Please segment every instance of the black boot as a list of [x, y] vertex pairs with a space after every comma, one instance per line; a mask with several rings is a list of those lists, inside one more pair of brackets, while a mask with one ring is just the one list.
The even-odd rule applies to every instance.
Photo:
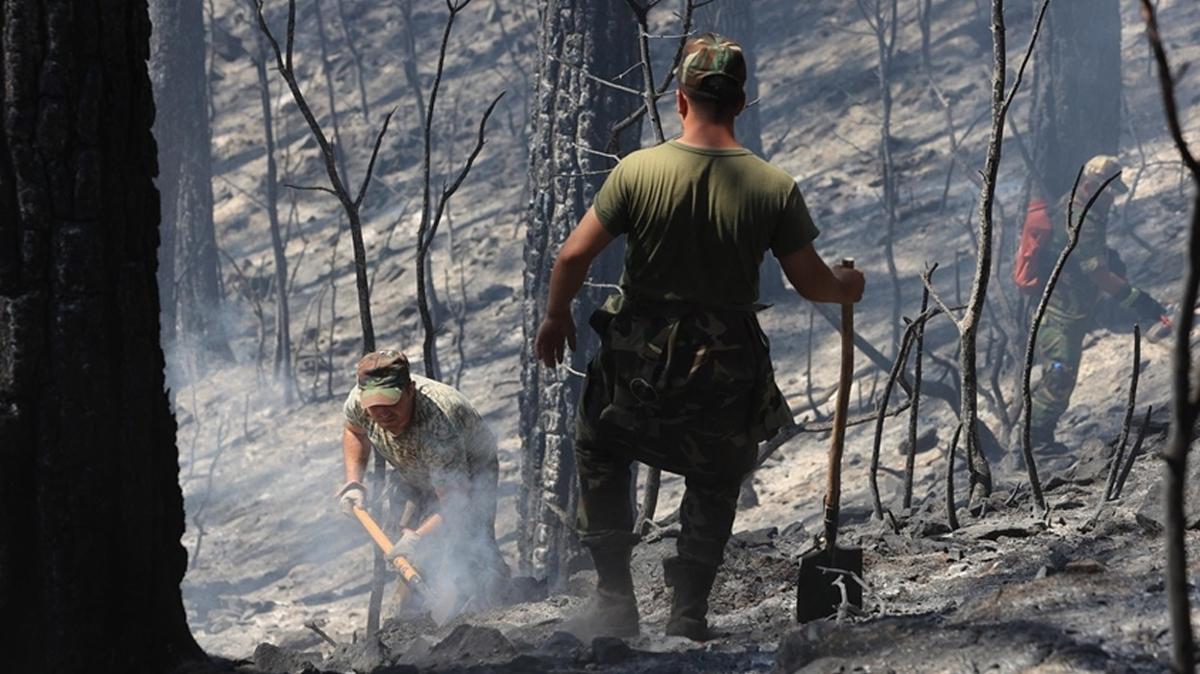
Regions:
[[672, 556], [663, 561], [665, 583], [673, 589], [672, 607], [665, 631], [668, 636], [683, 636], [698, 642], [707, 641], [722, 636], [709, 628], [706, 617], [708, 610], [708, 599], [718, 568]]
[[595, 592], [586, 608], [564, 624], [564, 629], [585, 641], [601, 636], [622, 637], [633, 637], [639, 634], [639, 614], [634, 594], [630, 565], [632, 547], [628, 545], [594, 545], [589, 548], [598, 576]]

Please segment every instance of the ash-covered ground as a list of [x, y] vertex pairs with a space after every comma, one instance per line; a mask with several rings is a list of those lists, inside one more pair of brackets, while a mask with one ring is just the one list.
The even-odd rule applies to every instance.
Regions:
[[[880, 523], [861, 516], [846, 526], [841, 543], [865, 548], [864, 606], [861, 612], [847, 608], [828, 619], [798, 626], [793, 618], [798, 558], [815, 544], [803, 523], [739, 532], [731, 541], [711, 599], [711, 622], [725, 636], [701, 645], [662, 633], [671, 596], [662, 579], [661, 560], [673, 552], [675, 530], [668, 526], [654, 531], [636, 550], [633, 563], [643, 634], [633, 639], [598, 638], [586, 643], [561, 630], [563, 619], [582, 607], [595, 574], [586, 570], [573, 574], [564, 592], [477, 614], [466, 613], [439, 627], [418, 611], [388, 621], [376, 638], [340, 633], [335, 647], [313, 631], [292, 633], [257, 647], [249, 658], [222, 663], [229, 670], [247, 673], [382, 672], [778, 672], [1041, 672], [1160, 672], [1166, 670], [1167, 626], [1162, 570], [1160, 466], [1153, 454], [1166, 438], [1159, 434], [1150, 437], [1119, 498], [1099, 507], [1112, 447], [1097, 442], [1078, 449], [1094, 452], [1082, 460], [1062, 461], [1046, 482], [1050, 516], [1034, 519], [1028, 489], [1021, 486], [999, 490], [990, 498], [958, 511], [961, 527], [950, 532], [941, 503], [929, 503]], [[1200, 539], [1188, 533], [1193, 560]]]
[[[434, 629], [422, 621], [390, 622], [378, 644], [363, 637], [373, 549], [357, 525], [338, 514], [332, 497], [341, 483], [341, 408], [361, 346], [350, 249], [336, 202], [320, 192], [285, 190], [282, 199], [292, 286], [292, 333], [301, 399], [286, 403], [270, 377], [271, 299], [229, 292], [225, 306], [236, 363], [198, 365], [183, 348], [168, 349], [188, 529], [183, 539], [191, 563], [182, 587], [192, 633], [208, 652], [249, 671], [404, 671], [772, 671], [972, 672], [1163, 671], [1168, 642], [1157, 513], [1160, 437], [1151, 435], [1121, 499], [1085, 531], [1097, 505], [1096, 474], [1121, 426], [1130, 369], [1130, 325], [1110, 320], [1087, 337], [1078, 388], [1061, 428], [1066, 454], [1039, 458], [1053, 512], [1046, 522], [1033, 521], [1027, 487], [1006, 437], [992, 459], [999, 485], [984, 513], [960, 512], [961, 530], [944, 530], [945, 454], [956, 423], [948, 404], [926, 397], [921, 408], [914, 513], [903, 517], [898, 508], [907, 418], [888, 419], [882, 438], [881, 493], [899, 528], [872, 519], [867, 477], [873, 425], [848, 429], [844, 477], [844, 542], [866, 548], [867, 614], [799, 630], [792, 623], [796, 561], [819, 527], [828, 436], [811, 432], [794, 438], [754, 476], [759, 505], [742, 508], [713, 599], [713, 622], [732, 636], [702, 646], [661, 636], [669, 596], [658, 564], [674, 544], [669, 527], [635, 557], [644, 636], [624, 643], [580, 644], [556, 633], [561, 618], [583, 603], [592, 573], [581, 570], [562, 592]], [[434, 285], [447, 309], [437, 340], [447, 380], [470, 397], [500, 440], [499, 543], [515, 567], [520, 448], [518, 435], [523, 258], [528, 150], [524, 104], [538, 54], [532, 49], [538, 3], [528, 0], [475, 0], [456, 25], [439, 107], [434, 174], [452, 176], [474, 140], [479, 114], [501, 88], [508, 91], [489, 127], [487, 145], [449, 210], [431, 255]], [[891, 292], [880, 238], [879, 115], [875, 44], [852, 2], [814, 0], [807, 2], [756, 2], [763, 144], [770, 159], [796, 177], [822, 233], [816, 246], [829, 260], [852, 255], [868, 276], [867, 294], [856, 310], [857, 331], [890, 355]], [[934, 73], [954, 113], [960, 145], [951, 177], [945, 113], [928, 89], [914, 20], [898, 31], [892, 126], [901, 201], [895, 243], [904, 315], [917, 313], [925, 263], [941, 263], [935, 284], [949, 300], [971, 282], [976, 188], [970, 176], [984, 164], [988, 112], [990, 41], [973, 2], [933, 2]], [[330, 25], [329, 56], [351, 182], [361, 176], [382, 113], [398, 105], [362, 212], [378, 345], [408, 351], [418, 372], [422, 333], [415, 305], [414, 242], [419, 217], [421, 120], [404, 78], [403, 19], [395, 2], [345, 2], [350, 36], [363, 56], [370, 120], [357, 109], [358, 89], [344, 32]], [[1136, 7], [1122, 4], [1123, 162], [1140, 176], [1137, 189], [1117, 201], [1108, 234], [1138, 286], [1170, 301], [1179, 282], [1188, 195], [1167, 134]], [[253, 282], [270, 287], [271, 251], [261, 194], [265, 163], [256, 70], [237, 44], [252, 50], [251, 25], [241, 0], [213, 0], [221, 48], [213, 58], [214, 192], [219, 245]], [[762, 313], [780, 387], [800, 416], [829, 418], [837, 374], [838, 335], [793, 297]], [[324, 166], [281, 81], [272, 88], [283, 183], [324, 185]], [[1026, 169], [1014, 148], [1006, 147], [997, 198], [997, 264], [1011, 264]], [[325, 127], [330, 121], [311, 6], [301, 1], [295, 54], [302, 84]], [[1185, 1], [1160, 2], [1166, 44], [1179, 65], [1200, 58], [1200, 7]], [[1164, 344], [1143, 343], [1138, 414], [1169, 399], [1170, 357]], [[886, 372], [859, 355], [851, 398], [852, 417], [874, 411]], [[435, 55], [445, 16], [443, 2], [417, 2], [414, 15], [418, 54]], [[1010, 64], [1018, 58], [1030, 29], [1032, 4], [1009, 2]], [[1181, 114], [1194, 138], [1200, 95], [1193, 69], [1180, 72]], [[926, 348], [945, 362], [955, 354], [953, 326], [931, 323]], [[683, 480], [664, 475], [659, 513], [676, 508]], [[679, 29], [669, 11], [654, 11], [651, 32], [668, 36]], [[1030, 118], [1027, 92], [1017, 97], [1012, 113], [1023, 130]], [[989, 382], [982, 409], [984, 423], [1000, 429]], [[927, 381], [952, 382], [953, 373], [927, 360]], [[1016, 293], [1004, 273], [994, 276], [990, 297]], [[281, 26], [283, 2], [267, 1], [268, 14]], [[956, 471], [960, 507], [965, 501], [965, 471]], [[314, 623], [340, 645], [323, 642], [305, 623]], [[433, 56], [419, 66], [428, 85]], [[664, 105], [668, 136], [678, 128]]]

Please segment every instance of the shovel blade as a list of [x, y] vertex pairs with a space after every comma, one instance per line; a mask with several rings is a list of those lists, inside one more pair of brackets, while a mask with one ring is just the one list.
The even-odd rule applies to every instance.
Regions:
[[836, 615], [843, 601], [843, 592], [836, 582], [840, 579], [845, 592], [845, 602], [857, 608], [862, 608], [862, 586], [851, 574], [856, 575], [860, 580], [863, 576], [863, 552], [861, 548], [849, 548], [837, 547], [833, 549], [818, 549], [804, 555], [801, 560], [797, 586], [796, 618], [800, 624]]

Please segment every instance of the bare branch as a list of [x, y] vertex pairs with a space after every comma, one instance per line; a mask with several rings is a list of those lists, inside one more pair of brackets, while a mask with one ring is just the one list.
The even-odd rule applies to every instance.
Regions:
[[382, 125], [377, 135], [363, 180], [358, 194], [354, 201], [356, 207], [360, 207], [364, 200], [369, 186], [371, 182], [372, 176], [377, 158], [383, 138], [388, 128], [390, 121], [397, 109], [393, 108], [385, 117]]
[[1020, 88], [1027, 65], [1030, 60], [1036, 44], [1050, 0], [1043, 0], [1038, 13], [1030, 39], [1013, 84], [1003, 104], [1002, 116], [1006, 116], [1007, 112]]
[[648, 30], [648, 7], [641, 6], [636, 0], [626, 0], [627, 5], [633, 10], [634, 16], [639, 28], [639, 37], [638, 41], [643, 79], [643, 89], [641, 95], [651, 120], [652, 129], [657, 143], [662, 143], [665, 139], [660, 115], [657, 106], [657, 98], [654, 86], [654, 79], [651, 62], [649, 43], [647, 38]]
[[958, 320], [955, 316], [954, 310], [947, 304], [936, 290], [932, 286], [930, 270], [924, 273], [920, 277], [925, 290], [938, 306], [941, 311], [948, 316], [961, 333], [961, 327]]
[[434, 219], [431, 235], [436, 232], [437, 224], [440, 217], [441, 209], [446, 201], [457, 191], [469, 173], [475, 161], [485, 144], [485, 132], [487, 122], [499, 102], [506, 92], [501, 91], [491, 103], [480, 120], [476, 143], [465, 164], [454, 181], [448, 189], [443, 189], [442, 202], [439, 206], [438, 217]]
[[[880, 404], [880, 412], [876, 415], [869, 475], [869, 482], [875, 515], [879, 519], [883, 519], [883, 510], [878, 488], [878, 473], [883, 424], [885, 417], [883, 413], [887, 408], [894, 385], [901, 376], [918, 328], [922, 328], [928, 320], [945, 312], [940, 308], [926, 309], [907, 326], [901, 339], [897, 354], [884, 387]], [[915, 394], [910, 394], [910, 400], [916, 400]]]
[[1121, 494], [1129, 474], [1136, 459], [1139, 455], [1148, 429], [1153, 409], [1153, 405], [1148, 407], [1139, 428], [1138, 435], [1122, 468], [1119, 476], [1114, 488], [1113, 498], [1118, 498]]
[[[917, 328], [913, 386], [909, 419], [908, 436], [909, 444], [905, 467], [904, 492], [902, 506], [907, 510], [912, 506], [912, 496], [920, 402], [922, 380], [925, 325], [923, 324]], [[921, 309], [922, 316], [928, 310], [929, 300], [929, 291], [927, 286], [922, 298]], [[936, 262], [923, 273], [924, 278], [930, 278], [937, 268]]]
[[643, 97], [643, 92], [636, 89], [601, 78], [592, 74], [580, 66], [570, 63], [558, 58], [552, 54], [547, 53], [546, 58], [560, 64], [574, 69], [587, 78], [600, 84], [614, 89], [640, 97]]
[[[680, 21], [682, 25], [679, 40], [671, 66], [665, 74], [662, 82], [654, 93], [655, 100], [665, 95], [675, 76], [682, 59], [683, 52], [692, 29], [694, 10], [709, 4], [715, 0], [687, 0], [684, 6], [684, 11]], [[615, 151], [618, 147], [621, 134], [627, 129], [642, 119], [649, 109], [647, 105], [643, 105], [613, 127], [607, 149]], [[650, 82], [644, 86], [651, 86]]]
[[1133, 333], [1132, 365], [1126, 411], [1124, 417], [1121, 431], [1109, 470], [1109, 475], [1104, 489], [1101, 495], [1101, 504], [1116, 497], [1114, 491], [1116, 481], [1122, 465], [1126, 446], [1137, 400], [1137, 393], [1140, 371], [1141, 349], [1141, 332], [1140, 325], [1135, 323]]
[[283, 183], [283, 186], [292, 189], [300, 191], [315, 191], [324, 192], [332, 195], [336, 198], [340, 196], [337, 192], [330, 188], [322, 186], [304, 186], [287, 183]]
[[963, 426], [960, 422], [956, 427], [947, 455], [945, 494], [947, 517], [947, 524], [952, 531], [959, 529], [955, 501], [954, 467], [956, 452]]

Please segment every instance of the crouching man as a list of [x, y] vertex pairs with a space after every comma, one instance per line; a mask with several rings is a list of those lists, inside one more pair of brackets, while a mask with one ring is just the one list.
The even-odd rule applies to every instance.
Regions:
[[401, 490], [415, 507], [414, 528], [405, 527], [388, 555], [390, 561], [399, 555], [412, 560], [439, 592], [456, 592], [460, 603], [470, 601], [471, 608], [482, 609], [500, 602], [510, 574], [495, 541], [498, 465], [496, 441], [470, 402], [455, 388], [411, 373], [407, 359], [400, 351], [384, 350], [365, 355], [356, 366], [356, 383], [344, 403], [343, 455], [346, 481], [337, 496], [344, 513], [353, 516], [353, 506], [363, 507], [368, 495], [363, 479], [371, 448], [380, 453], [395, 470], [388, 481], [399, 480]]

